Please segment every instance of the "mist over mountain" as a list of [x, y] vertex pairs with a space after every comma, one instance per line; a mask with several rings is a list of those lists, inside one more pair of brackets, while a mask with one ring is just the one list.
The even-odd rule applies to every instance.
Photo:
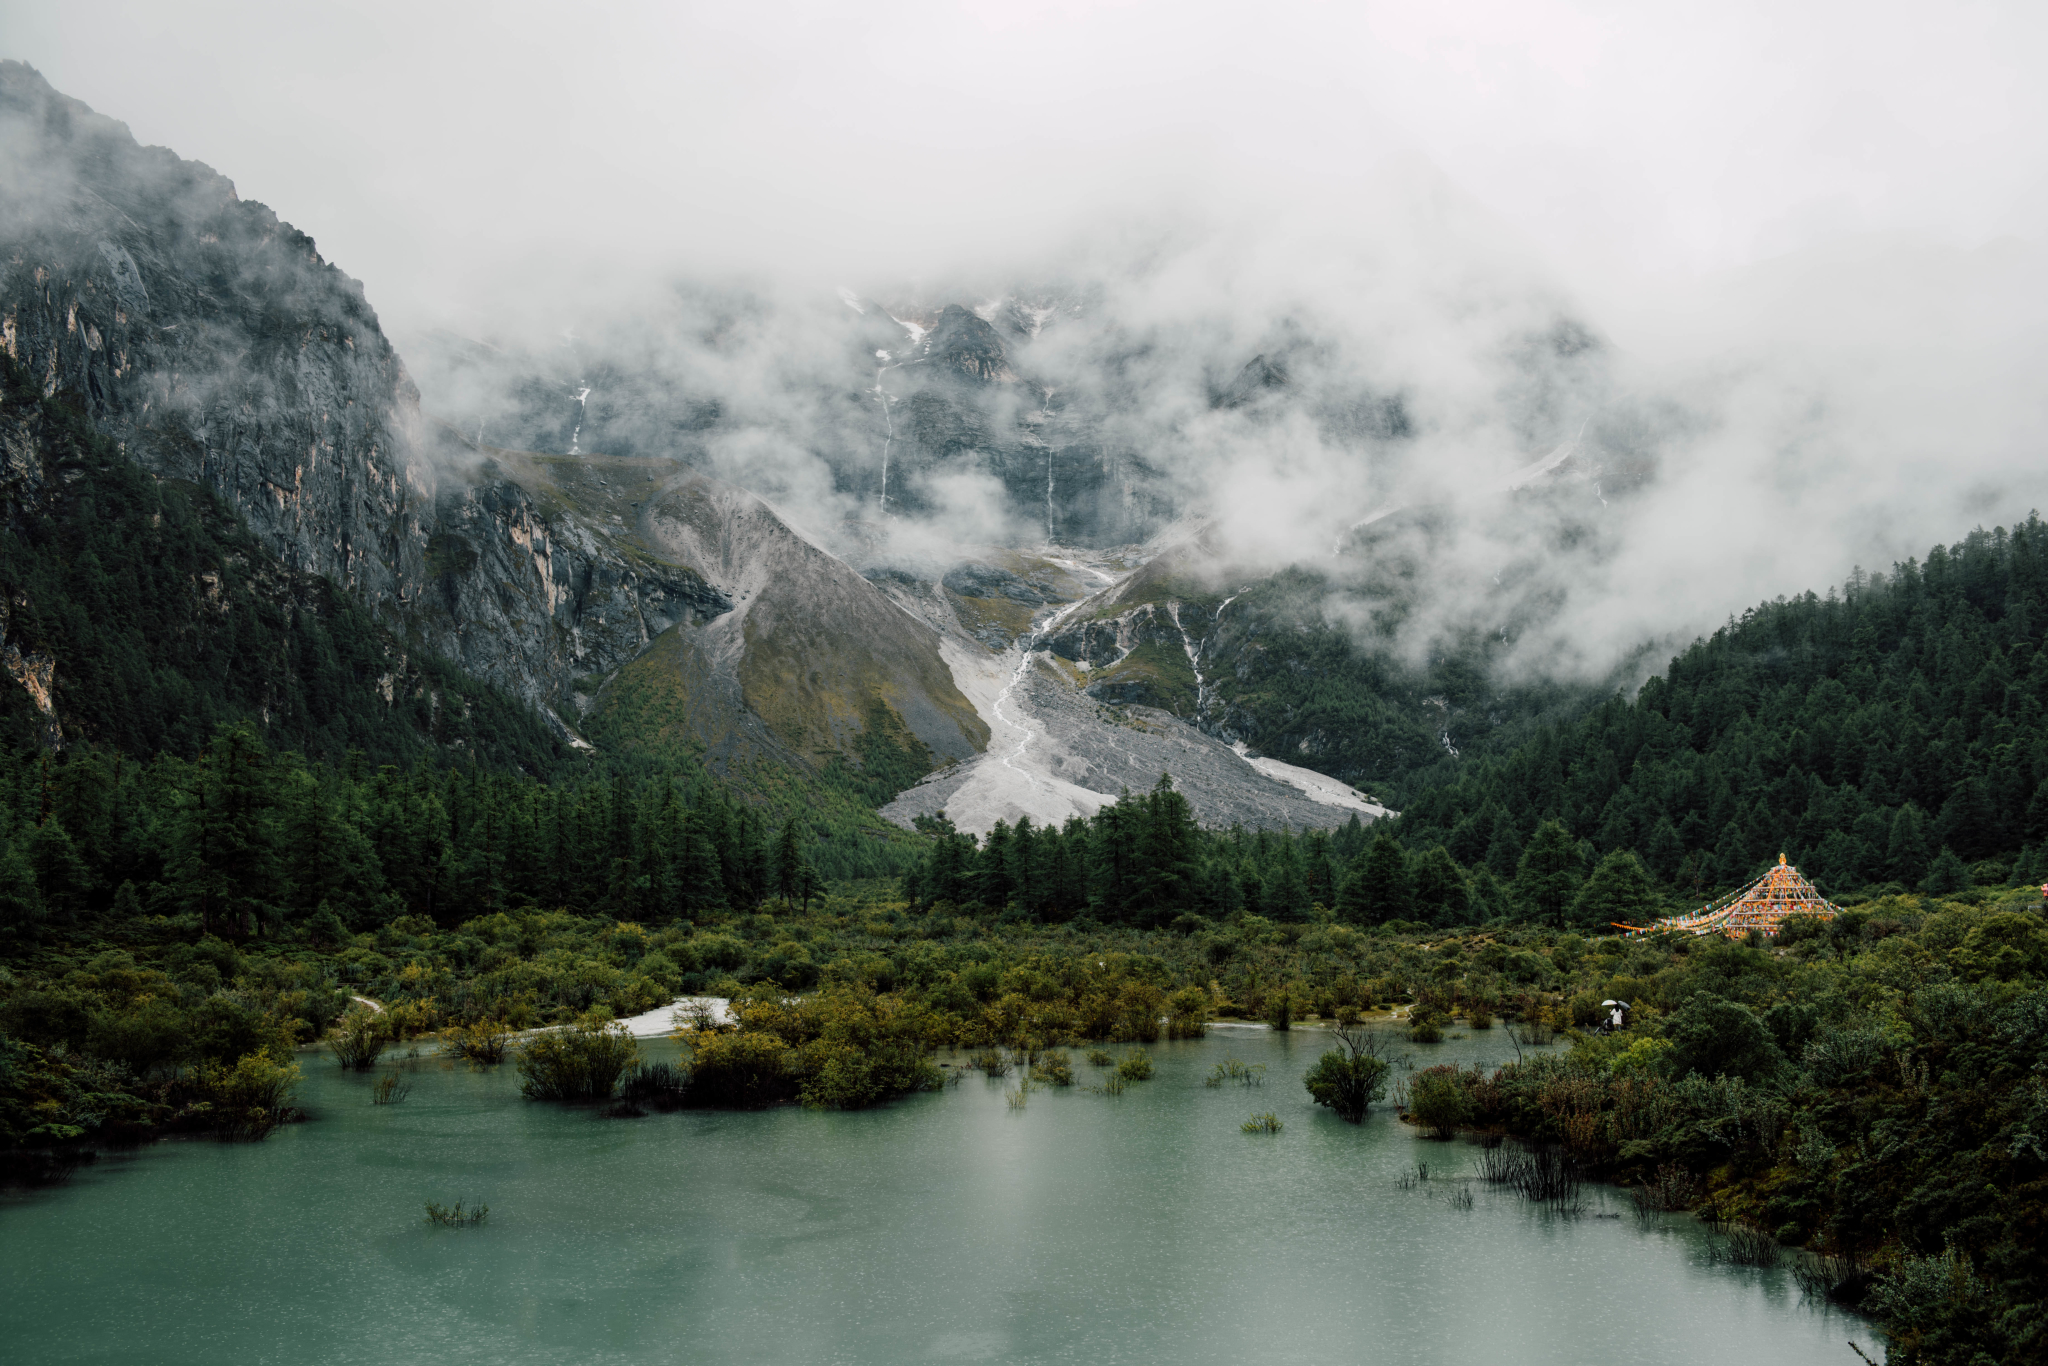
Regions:
[[[1931, 230], [1876, 194], [1866, 224], [1779, 232], [1777, 252], [1639, 222], [1638, 240], [1693, 253], [1691, 273], [1566, 241], [1590, 209], [1536, 204], [1529, 182], [1450, 138], [1455, 120], [1391, 66], [1376, 105], [1344, 107], [1259, 45], [1230, 58], [1251, 80], [1217, 93], [1159, 80], [1156, 111], [1106, 85], [1029, 124], [1017, 120], [1062, 21], [1031, 17], [978, 95], [971, 139], [923, 119], [885, 121], [871, 171], [821, 109], [862, 107], [819, 45], [783, 54], [813, 84], [780, 107], [736, 75], [663, 93], [596, 81], [556, 125], [501, 105], [502, 126], [438, 160], [401, 138], [369, 194], [410, 205], [395, 236], [318, 187], [318, 211], [364, 251], [367, 286], [342, 275], [302, 234], [208, 168], [151, 148], [17, 64], [6, 68], [7, 350], [156, 472], [218, 491], [283, 562], [343, 582], [406, 639], [537, 708], [567, 745], [680, 736], [718, 770], [880, 765], [895, 784], [953, 766], [1001, 769], [980, 819], [1073, 814], [1143, 776], [1095, 726], [1132, 720], [1255, 760], [1349, 784], [1354, 807], [1431, 763], [1509, 743], [1521, 725], [1644, 674], [1672, 648], [1757, 599], [1905, 555], [1975, 519], [2015, 520], [2042, 499], [2043, 404], [2018, 377], [2043, 355], [2040, 252], [2025, 240]], [[1761, 233], [1789, 196], [1770, 152], [1727, 205]], [[1375, 16], [1353, 36], [1430, 69], [1432, 30]], [[524, 135], [523, 155], [576, 167], [573, 191], [546, 194], [499, 158]], [[2024, 220], [2017, 191], [1952, 200], [1973, 225]], [[1179, 53], [1217, 61], [1199, 24], [1131, 68], [1151, 80]], [[1673, 164], [1698, 164], [1722, 132], [1664, 127]], [[385, 84], [353, 136], [392, 125], [415, 96]], [[956, 18], [929, 15], [913, 45], [967, 42]], [[1054, 162], [1040, 153], [1085, 128], [1109, 141]], [[530, 57], [485, 34], [479, 52], [510, 73]], [[743, 25], [706, 39], [749, 71]], [[1072, 21], [1131, 37], [1140, 13]], [[431, 19], [411, 39], [420, 54], [453, 40]], [[963, 76], [923, 76], [918, 111]], [[1595, 172], [1534, 152], [1565, 185]], [[1590, 59], [1624, 90], [1637, 80], [1606, 53]], [[311, 185], [248, 148], [295, 197]], [[1774, 86], [1789, 128], [1817, 117]], [[658, 693], [688, 724], [642, 712]], [[783, 641], [823, 651], [807, 668]]]

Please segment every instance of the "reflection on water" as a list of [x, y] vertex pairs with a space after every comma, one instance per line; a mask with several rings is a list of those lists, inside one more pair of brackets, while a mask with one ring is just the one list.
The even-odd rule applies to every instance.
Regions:
[[[1298, 1077], [1328, 1041], [1318, 1033], [1220, 1029], [1204, 1041], [1152, 1045], [1157, 1074], [1119, 1096], [1038, 1089], [1019, 1110], [977, 1072], [953, 1088], [869, 1113], [676, 1114], [621, 1121], [521, 1101], [510, 1065], [482, 1073], [427, 1060], [403, 1105], [372, 1107], [370, 1081], [306, 1053], [302, 1102], [315, 1118], [256, 1146], [170, 1143], [84, 1169], [69, 1186], [0, 1200], [0, 1336], [10, 1360], [157, 1362], [1033, 1362], [1772, 1363], [1853, 1362], [1846, 1338], [1880, 1356], [1862, 1322], [1804, 1304], [1787, 1273], [1707, 1265], [1708, 1233], [1682, 1216], [1642, 1226], [1614, 1193], [1594, 1190], [1586, 1216], [1565, 1219], [1473, 1182], [1471, 1208], [1453, 1196], [1477, 1149], [1422, 1140], [1382, 1109], [1355, 1127], [1311, 1106]], [[1500, 1060], [1510, 1047], [1500, 1031], [1409, 1049], [1418, 1062]], [[434, 1229], [423, 1221], [423, 1201], [459, 1197], [491, 1206], [482, 1229]], [[1203, 1087], [1215, 1062], [1265, 1062], [1263, 1087]], [[1286, 1124], [1277, 1136], [1241, 1133], [1245, 1118], [1271, 1109]], [[1077, 1082], [1101, 1079], [1075, 1050]], [[1432, 1179], [1402, 1187], [1419, 1159]]]

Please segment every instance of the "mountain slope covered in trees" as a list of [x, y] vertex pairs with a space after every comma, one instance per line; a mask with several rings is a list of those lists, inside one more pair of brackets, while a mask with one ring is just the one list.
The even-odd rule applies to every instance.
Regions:
[[1952, 891], [1966, 868], [1988, 883], [2039, 874], [2048, 826], [2048, 528], [2036, 515], [2009, 530], [1980, 531], [1885, 574], [1857, 575], [1841, 589], [1761, 604], [1680, 655], [1632, 699], [1617, 696], [1575, 721], [1548, 727], [1507, 754], [1440, 764], [1410, 781], [1396, 832], [1414, 850], [1442, 844], [1457, 861], [1510, 877], [1541, 823], [1555, 819], [1594, 856], [1634, 850], [1657, 879], [1694, 892], [1741, 883], [1781, 851], [1835, 892], [1884, 883]]
[[491, 766], [545, 775], [570, 762], [568, 748], [532, 710], [392, 632], [331, 579], [285, 566], [210, 489], [180, 480], [154, 478], [100, 431], [64, 393], [45, 399], [21, 366], [0, 354], [0, 613], [0, 649], [16, 685], [0, 686], [0, 735], [9, 746], [92, 745], [144, 759], [161, 751], [193, 758], [222, 724], [253, 721], [275, 744], [334, 761], [356, 751], [375, 761], [406, 761], [432, 752], [462, 753]]

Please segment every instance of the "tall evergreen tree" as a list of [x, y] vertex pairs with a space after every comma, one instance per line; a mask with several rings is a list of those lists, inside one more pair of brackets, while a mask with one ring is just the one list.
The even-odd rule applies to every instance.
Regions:
[[1389, 832], [1381, 830], [1356, 860], [1339, 894], [1339, 915], [1354, 923], [1374, 925], [1397, 919], [1408, 919], [1413, 909], [1413, 883], [1407, 855]]
[[1576, 925], [1599, 933], [1611, 933], [1615, 923], [1645, 926], [1660, 913], [1660, 902], [1649, 876], [1633, 853], [1626, 850], [1615, 850], [1602, 860], [1573, 899], [1572, 918]]
[[1527, 914], [1544, 923], [1562, 925], [1567, 911], [1579, 889], [1583, 868], [1577, 843], [1560, 821], [1550, 820], [1540, 824], [1525, 849], [1515, 874], [1514, 895]]
[[1417, 918], [1434, 925], [1451, 925], [1465, 923], [1471, 910], [1470, 892], [1465, 874], [1444, 846], [1437, 844], [1412, 860], [1414, 887], [1414, 912]]

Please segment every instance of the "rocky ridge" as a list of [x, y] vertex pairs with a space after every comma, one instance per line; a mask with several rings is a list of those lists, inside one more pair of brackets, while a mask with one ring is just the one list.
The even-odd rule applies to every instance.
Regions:
[[97, 425], [159, 479], [184, 479], [218, 492], [285, 566], [333, 578], [405, 637], [533, 705], [565, 733], [596, 704], [606, 679], [668, 637], [722, 686], [696, 696], [700, 727], [756, 737], [756, 750], [813, 772], [837, 758], [860, 764], [859, 742], [879, 701], [936, 763], [973, 753], [986, 731], [949, 679], [934, 634], [750, 495], [696, 476], [675, 458], [556, 457], [484, 446], [421, 414], [416, 391], [357, 282], [320, 257], [313, 242], [209, 168], [136, 143], [125, 127], [56, 92], [29, 66], [0, 62], [0, 154], [12, 187], [0, 201], [0, 346], [53, 392], [74, 395]]

